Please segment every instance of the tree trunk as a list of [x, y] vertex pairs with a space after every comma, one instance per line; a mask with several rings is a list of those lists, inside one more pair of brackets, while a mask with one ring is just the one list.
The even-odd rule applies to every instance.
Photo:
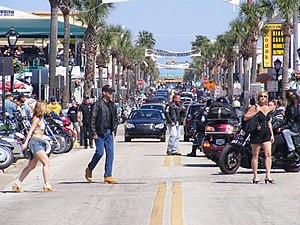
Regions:
[[102, 88], [103, 86], [103, 67], [101, 66], [99, 66], [99, 88]]
[[232, 62], [229, 63], [228, 74], [228, 89], [227, 91], [229, 99], [232, 100], [233, 90], [233, 69], [234, 63]]
[[285, 35], [284, 38], [284, 48], [283, 65], [282, 83], [282, 97], [286, 96], [285, 95], [285, 92], [288, 88], [288, 72], [290, 56], [290, 44], [291, 36], [289, 35]]
[[244, 83], [245, 83], [244, 87], [244, 91], [245, 91], [249, 92], [250, 90], [250, 86], [249, 71], [249, 58], [247, 57], [243, 59], [245, 60], [243, 62], [244, 72]]
[[296, 68], [298, 67], [298, 63], [300, 63], [300, 61], [298, 61], [298, 55], [297, 51], [298, 47], [298, 35], [297, 35], [299, 31], [298, 26], [298, 20], [299, 10], [295, 10], [294, 15], [294, 39], [293, 43], [294, 45], [293, 49], [294, 47], [293, 56], [293, 66], [294, 64], [293, 68], [294, 70], [298, 70], [300, 68]]
[[51, 95], [56, 95], [56, 86], [55, 82], [56, 66], [57, 45], [58, 22], [58, 11], [59, 1], [57, 0], [49, 0], [51, 9], [51, 15], [50, 34], [50, 39], [49, 64], [49, 99]]
[[218, 71], [218, 67], [216, 67], [218, 66], [214, 67], [214, 80], [217, 86], [218, 84], [219, 86], [219, 80]]
[[252, 41], [252, 57], [251, 55], [252, 59], [251, 76], [251, 83], [256, 83], [257, 77], [257, 41], [255, 40], [256, 41]]
[[[115, 71], [116, 65], [116, 57], [114, 56], [112, 56], [112, 85], [111, 85], [114, 90], [115, 90], [116, 75], [116, 69]], [[113, 95], [113, 99], [115, 100], [115, 92]]]
[[117, 102], [121, 101], [120, 100], [121, 92], [121, 86], [122, 82], [121, 75], [121, 68], [122, 66], [120, 62], [118, 60], [117, 65], [117, 72], [118, 80], [117, 85], [118, 83], [117, 88]]
[[70, 100], [70, 88], [69, 90], [71, 80], [70, 79], [71, 74], [69, 73], [72, 71], [69, 71], [69, 54], [70, 36], [70, 31], [69, 14], [63, 14], [64, 20], [64, 67], [66, 67], [66, 85], [64, 86], [63, 93], [62, 102], [64, 107]]
[[88, 26], [86, 30], [84, 38], [84, 43], [85, 41], [87, 51], [86, 58], [85, 76], [84, 91], [84, 95], [92, 96], [92, 89], [94, 80], [95, 72], [95, 58], [97, 49], [96, 38], [96, 33], [95, 29], [91, 26]]

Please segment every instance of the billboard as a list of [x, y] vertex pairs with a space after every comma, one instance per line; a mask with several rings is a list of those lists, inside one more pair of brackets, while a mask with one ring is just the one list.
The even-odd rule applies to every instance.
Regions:
[[266, 68], [272, 68], [273, 66], [273, 60], [276, 60], [276, 58], [282, 58], [284, 54], [284, 38], [282, 28], [282, 24], [265, 24], [266, 28], [268, 29], [268, 33], [263, 37], [263, 67]]

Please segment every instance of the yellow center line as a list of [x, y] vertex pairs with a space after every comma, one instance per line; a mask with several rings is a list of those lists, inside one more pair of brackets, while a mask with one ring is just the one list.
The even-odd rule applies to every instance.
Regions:
[[182, 225], [184, 224], [183, 219], [183, 214], [182, 210], [183, 206], [182, 197], [182, 193], [181, 182], [173, 182], [172, 187], [172, 193], [171, 212], [171, 225]]
[[[181, 167], [181, 156], [175, 156], [174, 159], [175, 167]], [[178, 146], [177, 151], [179, 154], [180, 152], [180, 150]]]
[[159, 184], [158, 182], [158, 187], [155, 199], [153, 205], [151, 216], [150, 225], [163, 225], [163, 220], [164, 210], [165, 200], [166, 196], [167, 186], [166, 182], [160, 182]]
[[171, 161], [171, 159], [174, 158], [168, 155], [166, 156], [165, 157], [165, 161], [164, 159], [163, 167], [170, 167]]

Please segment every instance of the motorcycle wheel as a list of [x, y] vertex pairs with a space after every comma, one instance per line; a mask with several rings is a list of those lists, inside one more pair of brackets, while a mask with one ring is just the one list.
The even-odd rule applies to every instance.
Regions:
[[229, 145], [223, 149], [220, 157], [218, 163], [218, 165], [223, 174], [234, 174], [238, 169], [241, 163], [241, 153], [235, 148]]
[[55, 142], [54, 145], [56, 145], [53, 150], [52, 152], [55, 154], [58, 154], [65, 153], [67, 146], [67, 145], [66, 141], [64, 137], [59, 135], [55, 135], [56, 140], [57, 140], [58, 143], [57, 146]]
[[2, 146], [0, 146], [0, 169], [4, 169], [7, 168], [13, 163], [14, 159], [13, 153], [12, 150], [6, 147]]
[[64, 134], [64, 137], [66, 142], [67, 148], [66, 146], [66, 151], [63, 153], [66, 153], [72, 150], [74, 145], [74, 142], [72, 137], [66, 134], [65, 136]]
[[287, 167], [283, 169], [287, 172], [299, 172], [300, 170], [300, 166], [296, 166], [298, 167]]

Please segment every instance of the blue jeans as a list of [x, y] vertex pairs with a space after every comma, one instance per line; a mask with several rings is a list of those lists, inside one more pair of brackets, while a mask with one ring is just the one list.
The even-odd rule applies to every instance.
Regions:
[[98, 138], [99, 139], [95, 140], [96, 146], [96, 150], [94, 155], [91, 161], [88, 165], [88, 168], [92, 171], [96, 166], [103, 155], [104, 154], [104, 150], [105, 148], [106, 156], [105, 167], [105, 171], [104, 175], [105, 177], [112, 176], [112, 170], [114, 155], [114, 138], [112, 134], [110, 129], [108, 129], [106, 133], [103, 135], [99, 135], [98, 133]]
[[288, 129], [286, 129], [282, 131], [283, 136], [287, 144], [288, 150], [288, 152], [291, 152], [295, 150], [295, 148], [292, 138], [292, 136], [297, 136], [300, 134], [291, 131]]
[[167, 125], [169, 132], [170, 136], [169, 137], [169, 141], [167, 147], [167, 151], [173, 153], [177, 151], [177, 147], [179, 143], [180, 135], [180, 125], [178, 123], [174, 126], [171, 125], [173, 124], [167, 124]]

